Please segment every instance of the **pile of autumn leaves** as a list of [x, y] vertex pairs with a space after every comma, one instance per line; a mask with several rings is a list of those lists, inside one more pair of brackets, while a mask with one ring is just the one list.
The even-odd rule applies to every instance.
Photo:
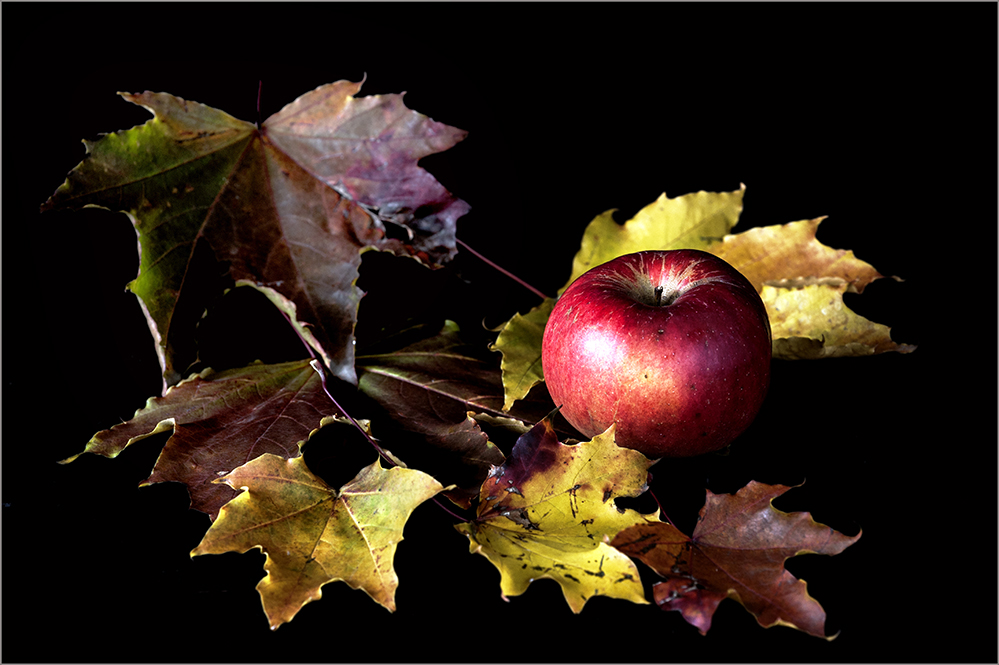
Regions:
[[[355, 284], [363, 250], [377, 248], [439, 267], [455, 255], [455, 221], [469, 209], [416, 164], [420, 157], [447, 149], [466, 135], [405, 108], [399, 94], [354, 98], [361, 84], [340, 81], [305, 94], [257, 127], [209, 107], [162, 93], [123, 94], [155, 114], [147, 124], [87, 142], [87, 155], [42, 210], [95, 205], [127, 213], [140, 239], [140, 275], [128, 286], [141, 301], [163, 369], [164, 389], [129, 421], [96, 434], [83, 451], [113, 458], [132, 444], [162, 431], [172, 432], [146, 484], [176, 480], [188, 486], [193, 508], [209, 514], [213, 524], [192, 555], [262, 549], [267, 574], [257, 586], [272, 629], [290, 620], [330, 582], [344, 581], [392, 611], [395, 607], [394, 553], [415, 507], [439, 494], [477, 516], [455, 527], [500, 571], [503, 597], [519, 595], [537, 578], [555, 579], [574, 613], [597, 594], [647, 604], [635, 559], [663, 576], [653, 588], [656, 604], [677, 611], [704, 633], [720, 600], [736, 598], [765, 626], [781, 623], [824, 637], [824, 611], [782, 564], [802, 550], [834, 555], [857, 540], [815, 523], [807, 513], [781, 514], [770, 502], [789, 488], [752, 483], [734, 495], [708, 495], [695, 531], [687, 536], [656, 515], [618, 509], [613, 499], [643, 494], [652, 460], [615, 444], [612, 429], [587, 442], [562, 443], [545, 414], [551, 408], [528, 394], [541, 382], [540, 339], [554, 299], [510, 320], [496, 336], [500, 363], [465, 347], [454, 324], [383, 352], [355, 357], [353, 334], [361, 293]], [[814, 237], [821, 218], [731, 234], [741, 211], [744, 188], [731, 192], [662, 196], [622, 226], [606, 211], [587, 226], [567, 282], [610, 258], [644, 249], [697, 248], [717, 254], [743, 272], [761, 293], [771, 319], [776, 358], [814, 358], [912, 350], [891, 340], [888, 329], [858, 316], [843, 305], [844, 292], [860, 292], [881, 274], [849, 252], [825, 247]], [[370, 433], [376, 423], [349, 421], [333, 407], [326, 385], [333, 378], [357, 385], [402, 427], [456, 462], [448, 486], [387, 452], [341, 488], [331, 487], [307, 468], [300, 451], [319, 428], [357, 426]], [[227, 289], [252, 287], [264, 294], [300, 334], [309, 359], [184, 375], [197, 360], [196, 324]], [[489, 427], [513, 428], [520, 436], [507, 457], [489, 440]]]

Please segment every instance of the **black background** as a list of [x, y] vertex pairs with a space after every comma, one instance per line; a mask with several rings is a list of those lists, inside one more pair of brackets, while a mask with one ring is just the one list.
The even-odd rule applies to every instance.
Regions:
[[[3, 10], [3, 661], [996, 661], [996, 8], [995, 4], [633, 5], [569, 4], [4, 5]], [[400, 583], [394, 615], [339, 582], [274, 633], [269, 630], [254, 587], [263, 574], [261, 553], [188, 558], [209, 524], [176, 483], [137, 488], [155, 463], [163, 438], [138, 443], [113, 461], [88, 455], [65, 467], [55, 462], [80, 451], [92, 434], [131, 416], [160, 386], [153, 345], [138, 304], [124, 288], [137, 271], [135, 236], [125, 216], [100, 210], [38, 214], [38, 208], [85, 154], [80, 140], [144, 123], [149, 113], [118, 98], [115, 92], [166, 91], [257, 122], [318, 85], [366, 75], [361, 95], [405, 92], [408, 107], [471, 133], [462, 144], [420, 163], [473, 209], [459, 221], [459, 237], [547, 293], [563, 285], [585, 224], [612, 207], [622, 222], [660, 195], [748, 188], [738, 230], [828, 215], [818, 238], [906, 281], [881, 280], [845, 301], [854, 311], [892, 327], [894, 340], [920, 346], [913, 354], [774, 364], [771, 392], [758, 419], [727, 455], [658, 464], [653, 486], [668, 515], [689, 532], [707, 490], [732, 493], [751, 480], [798, 485], [775, 503], [862, 539], [837, 557], [801, 556], [786, 563], [827, 611], [832, 643], [781, 627], [764, 630], [735, 601], [723, 601], [705, 638], [675, 613], [599, 597], [573, 616], [555, 583], [541, 580], [507, 604], [500, 599], [498, 572], [451, 527], [455, 520], [429, 502], [414, 511], [395, 559]], [[362, 319], [418, 310], [494, 325], [537, 304], [535, 296], [464, 252], [438, 281], [424, 282], [385, 256], [364, 260]], [[339, 471], [348, 477], [373, 458], [362, 441], [344, 439]], [[268, 330], [252, 327], [255, 356], [269, 357]], [[642, 567], [646, 588], [655, 575]]]

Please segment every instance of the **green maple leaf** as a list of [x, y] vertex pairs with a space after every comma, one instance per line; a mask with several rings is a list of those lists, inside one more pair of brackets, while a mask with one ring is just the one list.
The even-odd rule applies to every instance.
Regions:
[[[308, 92], [257, 127], [213, 108], [164, 93], [120, 93], [126, 100], [149, 109], [155, 117], [143, 125], [85, 142], [87, 155], [41, 210], [95, 206], [126, 212], [136, 229], [140, 247], [140, 273], [127, 287], [138, 296], [153, 334], [166, 387], [176, 384], [197, 357], [193, 330], [208, 306], [235, 279], [273, 289], [295, 306], [298, 317], [314, 331], [316, 349], [335, 376], [356, 384], [353, 362], [353, 331], [361, 292], [356, 286], [361, 251], [371, 247], [411, 256], [434, 268], [455, 256], [455, 221], [469, 209], [416, 164], [420, 157], [449, 148], [466, 136], [463, 131], [436, 122], [403, 106], [401, 94], [354, 98], [362, 83], [340, 81]], [[386, 234], [387, 225], [401, 228], [402, 234]]]

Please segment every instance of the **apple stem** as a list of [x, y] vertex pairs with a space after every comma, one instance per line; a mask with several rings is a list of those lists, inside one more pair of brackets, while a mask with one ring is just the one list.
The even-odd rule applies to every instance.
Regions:
[[456, 237], [456, 242], [472, 254], [500, 272], [509, 277], [544, 300], [548, 297], [542, 292], [515, 275], [484, 256], [472, 248], [467, 243]]
[[655, 287], [656, 305], [661, 307], [662, 303], [662, 296], [664, 291], [664, 287], [660, 285]]

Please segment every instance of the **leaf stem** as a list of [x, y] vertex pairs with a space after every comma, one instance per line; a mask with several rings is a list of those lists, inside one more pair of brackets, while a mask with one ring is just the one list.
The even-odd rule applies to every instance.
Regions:
[[662, 508], [661, 504], [655, 494], [653, 490], [649, 487], [648, 493], [653, 499], [656, 503], [659, 509], [661, 516], [666, 519], [664, 520], [675, 527], [675, 523], [669, 517]]
[[262, 79], [260, 79], [258, 83], [258, 90], [256, 103], [257, 123], [258, 128], [262, 124], [261, 111], [262, 84]]
[[316, 352], [295, 326], [287, 312], [281, 311], [282, 315], [289, 324], [305, 347], [311, 358], [310, 364], [320, 377], [323, 390], [339, 412], [349, 420], [377, 451], [379, 455], [392, 466], [396, 466], [396, 462], [382, 449], [374, 439], [337, 401], [330, 392], [327, 382], [329, 371], [321, 358], [317, 356]]
[[547, 298], [546, 294], [526, 282], [512, 273], [500, 266], [472, 248], [468, 244], [456, 237], [456, 242], [472, 254], [503, 274], [509, 277], [538, 296], [543, 299]]
[[470, 519], [457, 514], [449, 509], [435, 496], [430, 498], [443, 510], [453, 517], [459, 520], [464, 523], [471, 521]]
[[383, 450], [369, 433], [341, 406], [329, 391], [326, 378], [328, 373], [321, 360], [314, 356], [310, 363], [320, 376], [323, 390], [334, 405], [361, 433], [375, 449], [381, 457], [387, 461], [392, 466], [397, 466], [396, 462]]

